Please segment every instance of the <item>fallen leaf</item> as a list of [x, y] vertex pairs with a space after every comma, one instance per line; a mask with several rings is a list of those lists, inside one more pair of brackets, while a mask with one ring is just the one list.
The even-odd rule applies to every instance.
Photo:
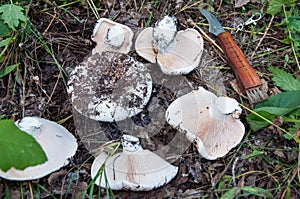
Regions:
[[243, 92], [240, 88], [236, 79], [235, 79], [231, 81], [230, 80], [230, 84], [234, 91], [238, 93], [238, 94], [244, 98], [248, 98], [243, 94]]
[[274, 151], [274, 155], [275, 154], [281, 158], [285, 158], [285, 156], [283, 152], [281, 150], [277, 149]]
[[241, 7], [249, 3], [251, 1], [249, 0], [238, 0], [235, 2], [235, 6], [233, 7], [237, 8]]
[[48, 183], [49, 185], [53, 185], [58, 179], [59, 177], [64, 176], [68, 173], [67, 172], [66, 170], [61, 170], [56, 172], [55, 172], [50, 175], [48, 179]]

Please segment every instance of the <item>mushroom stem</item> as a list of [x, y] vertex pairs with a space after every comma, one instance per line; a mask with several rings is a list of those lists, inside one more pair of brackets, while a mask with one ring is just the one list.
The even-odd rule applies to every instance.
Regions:
[[164, 54], [171, 51], [175, 46], [175, 38], [177, 31], [176, 22], [176, 18], [174, 17], [165, 16], [164, 18], [159, 21], [157, 21], [153, 29], [153, 45], [159, 53]]
[[220, 119], [224, 119], [227, 115], [235, 113], [234, 114], [234, 118], [237, 119], [238, 119], [239, 114], [241, 114], [241, 108], [240, 108], [238, 103], [235, 99], [227, 97], [218, 97], [211, 105], [209, 108], [211, 116]]
[[26, 117], [21, 120], [16, 121], [15, 124], [23, 131], [34, 137], [37, 137], [39, 135], [40, 131], [41, 123], [37, 118], [31, 117]]
[[113, 48], [117, 49], [121, 47], [125, 39], [125, 32], [121, 26], [117, 25], [110, 27], [107, 31], [104, 39], [104, 43], [112, 48]]

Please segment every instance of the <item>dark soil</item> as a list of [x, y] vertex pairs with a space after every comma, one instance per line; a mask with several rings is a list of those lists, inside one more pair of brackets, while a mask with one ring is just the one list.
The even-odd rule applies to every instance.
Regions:
[[[0, 80], [0, 100], [1, 115], [16, 120], [26, 116], [36, 116], [59, 122], [71, 132], [78, 140], [79, 147], [75, 156], [70, 160], [70, 164], [41, 179], [30, 182], [16, 182], [0, 179], [0, 198], [8, 197], [13, 198], [30, 198], [33, 193], [36, 198], [79, 198], [91, 181], [90, 170], [93, 159], [91, 152], [101, 145], [101, 140], [92, 146], [88, 146], [82, 136], [98, 132], [108, 139], [118, 139], [122, 133], [132, 132], [138, 134], [146, 129], [152, 133], [141, 138], [143, 147], [157, 152], [174, 165], [179, 166], [179, 172], [175, 179], [163, 187], [147, 192], [114, 191], [116, 198], [219, 198], [230, 188], [251, 186], [266, 189], [276, 198], [284, 197], [288, 191], [291, 198], [300, 198], [299, 183], [297, 176], [297, 144], [291, 140], [285, 139], [280, 131], [273, 127], [265, 128], [257, 132], [251, 131], [245, 119], [247, 111], [243, 111], [240, 117], [246, 128], [246, 133], [241, 144], [230, 151], [225, 157], [212, 161], [201, 158], [194, 144], [182, 148], [183, 139], [174, 144], [173, 139], [179, 133], [162, 120], [163, 115], [151, 116], [156, 110], [165, 110], [170, 103], [178, 97], [200, 86], [213, 90], [216, 94], [223, 94], [236, 99], [246, 106], [252, 108], [252, 104], [232, 88], [232, 82], [235, 78], [221, 52], [209, 41], [205, 40], [205, 50], [200, 66], [189, 74], [180, 77], [173, 81], [172, 77], [161, 74], [150, 66], [152, 77], [155, 83], [151, 100], [143, 112], [127, 121], [114, 123], [96, 122], [80, 116], [74, 111], [66, 87], [70, 71], [87, 57], [95, 45], [90, 38], [97, 19], [88, 4], [79, 2], [63, 7], [58, 6], [69, 1], [60, 1], [55, 5], [45, 0], [26, 4], [29, 11], [28, 15], [36, 34], [40, 33], [41, 41], [32, 33], [14, 43], [9, 52], [15, 60], [10, 60], [11, 64], [19, 61], [21, 65], [14, 71]], [[241, 8], [237, 8], [229, 1], [213, 1], [207, 4], [195, 1], [140, 1], [95, 1], [100, 17], [107, 17], [132, 28], [134, 32], [138, 32], [148, 24], [152, 25], [165, 14], [175, 15], [178, 20], [178, 29], [193, 27], [190, 22], [208, 24], [198, 11], [200, 5], [205, 8], [212, 7], [223, 26], [233, 28], [250, 17], [255, 12], [263, 12], [263, 18], [254, 25], [244, 26], [246, 31], [232, 32], [233, 37], [241, 48], [251, 64], [259, 73], [261, 78], [268, 82], [270, 95], [274, 88], [266, 68], [270, 66], [283, 68], [285, 56], [293, 57], [290, 49], [269, 55], [258, 57], [259, 53], [278, 49], [286, 45], [279, 41], [285, 37], [284, 30], [273, 25], [252, 58], [251, 56], [271, 17], [266, 12], [266, 3], [253, 0]], [[105, 190], [95, 187], [91, 194], [95, 199], [99, 193], [105, 197]], [[132, 50], [129, 54], [141, 62], [149, 64]], [[236, 191], [236, 196], [248, 198], [247, 191]], [[215, 41], [214, 35], [208, 33], [208, 26], [198, 25]], [[54, 57], [44, 49], [46, 44], [53, 53]], [[286, 69], [292, 71], [295, 65], [291, 62]], [[77, 121], [86, 122], [88, 128], [80, 125]], [[275, 17], [273, 24], [279, 23], [282, 19]], [[183, 149], [181, 154], [172, 153], [179, 148]], [[245, 158], [256, 152], [260, 153], [250, 158]], [[89, 198], [88, 193], [83, 198]], [[248, 32], [252, 30], [259, 33]], [[163, 81], [169, 82], [167, 86]], [[56, 60], [62, 68], [57, 65]]]

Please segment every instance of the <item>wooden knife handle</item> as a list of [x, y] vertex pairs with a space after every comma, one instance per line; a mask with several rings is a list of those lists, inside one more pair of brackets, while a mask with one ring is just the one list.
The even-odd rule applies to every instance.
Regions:
[[235, 42], [231, 36], [229, 32], [222, 32], [217, 36], [222, 48], [226, 56], [229, 63], [235, 74], [237, 79], [241, 85], [240, 85], [244, 91], [246, 91], [254, 89], [261, 86], [262, 84], [260, 79], [255, 70], [251, 67], [242, 51]]

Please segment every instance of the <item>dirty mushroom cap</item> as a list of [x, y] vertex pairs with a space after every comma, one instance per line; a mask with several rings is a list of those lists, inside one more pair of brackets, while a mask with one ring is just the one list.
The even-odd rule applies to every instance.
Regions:
[[133, 32], [129, 27], [124, 25], [105, 18], [100, 18], [97, 22], [93, 31], [92, 38], [92, 40], [96, 42], [97, 44], [96, 46], [92, 51], [93, 54], [98, 53], [100, 53], [104, 51], [112, 51], [116, 52], [125, 53], [125, 54], [129, 52], [132, 45]]
[[100, 54], [95, 54], [90, 56], [73, 70], [68, 85], [69, 87], [68, 92], [72, 95], [71, 97], [73, 108], [81, 114], [95, 120], [111, 122], [114, 121], [119, 121], [133, 116], [140, 113], [149, 100], [152, 90], [152, 79], [145, 66], [128, 55], [114, 52], [103, 52]]
[[51, 173], [68, 164], [69, 160], [75, 153], [77, 149], [77, 144], [76, 140], [73, 135], [69, 133], [69, 131], [62, 126], [56, 123], [42, 118], [36, 117], [24, 117], [23, 119], [16, 122], [16, 125], [22, 130], [33, 136], [36, 140], [41, 146], [45, 153], [47, 158], [47, 161], [39, 165], [33, 166], [28, 167], [23, 170], [18, 170], [14, 168], [9, 169], [6, 173], [0, 170], [0, 176], [6, 179], [19, 181], [32, 180], [40, 178], [45, 176]]
[[226, 97], [218, 97], [202, 88], [197, 90], [180, 97], [170, 104], [167, 110], [166, 115], [167, 122], [172, 126], [180, 130], [185, 132], [188, 139], [196, 141], [199, 153], [205, 158], [212, 160], [225, 155], [240, 142], [243, 137], [245, 130], [244, 126], [237, 117], [241, 113], [241, 109], [233, 99]]
[[[147, 60], [152, 63], [157, 62], [161, 69], [163, 73], [171, 75], [186, 74], [190, 72], [197, 67], [200, 63], [203, 50], [203, 38], [197, 30], [190, 28], [176, 32], [176, 24], [173, 19], [169, 19], [165, 17], [163, 20], [157, 22], [158, 25], [151, 28], [146, 28], [138, 35], [135, 43], [135, 47], [136, 51], [139, 55]], [[175, 26], [175, 28], [171, 27]]]
[[[172, 180], [176, 175], [178, 171], [178, 168], [170, 164], [154, 153], [148, 150], [142, 149], [139, 142], [135, 137], [131, 136], [125, 135], [122, 142], [123, 148], [123, 152], [114, 155], [109, 158], [104, 152], [97, 156], [92, 165], [91, 172], [92, 178], [95, 178], [100, 167], [105, 163], [105, 167], [106, 177], [108, 182], [111, 189], [115, 190], [119, 190], [123, 189], [135, 191], [148, 191], [158, 187], [162, 186]], [[99, 176], [94, 183], [104, 188], [106, 185], [104, 174], [102, 174], [101, 181]]]

